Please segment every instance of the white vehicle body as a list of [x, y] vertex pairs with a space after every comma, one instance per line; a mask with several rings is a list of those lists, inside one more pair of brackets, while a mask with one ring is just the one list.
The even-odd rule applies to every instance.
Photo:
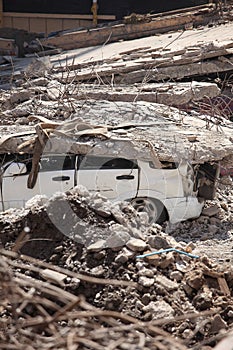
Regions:
[[49, 197], [56, 192], [66, 191], [71, 189], [78, 184], [85, 186], [90, 192], [98, 192], [112, 201], [128, 200], [135, 204], [136, 209], [142, 210], [145, 203], [151, 214], [156, 216], [156, 222], [159, 218], [161, 213], [165, 214], [171, 223], [174, 223], [192, 218], [198, 217], [202, 211], [203, 201], [199, 201], [197, 194], [194, 190], [193, 170], [191, 166], [185, 162], [181, 164], [176, 168], [155, 168], [152, 162], [140, 160], [131, 160], [124, 158], [105, 157], [92, 155], [83, 156], [77, 155], [49, 155], [41, 157], [40, 164], [40, 168], [35, 186], [32, 190], [27, 187], [27, 182], [31, 166], [30, 161], [17, 159], [7, 162], [2, 166], [1, 203], [1, 209], [5, 210], [12, 207], [23, 207], [27, 201], [37, 194], [47, 195]]

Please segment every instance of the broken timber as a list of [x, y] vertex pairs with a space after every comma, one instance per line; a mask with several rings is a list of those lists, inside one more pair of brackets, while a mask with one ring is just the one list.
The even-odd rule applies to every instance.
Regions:
[[78, 30], [74, 32], [66, 32], [62, 33], [58, 36], [55, 36], [42, 41], [43, 46], [52, 45], [61, 48], [65, 50], [91, 46], [101, 45], [107, 42], [113, 42], [124, 39], [125, 40], [134, 39], [152, 35], [158, 33], [164, 33], [172, 30], [183, 29], [203, 24], [207, 24], [209, 20], [219, 16], [215, 6], [212, 4], [194, 7], [191, 9], [184, 9], [183, 12], [179, 11], [173, 11], [151, 16], [145, 16], [145, 22], [140, 22], [132, 24], [128, 24], [123, 22], [120, 23], [102, 27], [98, 27], [85, 30]]

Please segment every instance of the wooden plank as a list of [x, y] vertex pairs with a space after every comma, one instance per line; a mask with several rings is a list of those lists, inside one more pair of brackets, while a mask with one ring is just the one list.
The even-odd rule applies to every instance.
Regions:
[[[92, 20], [93, 18], [93, 16], [88, 14], [56, 14], [36, 13], [28, 13], [10, 12], [5, 12], [3, 13], [4, 17], [26, 18], [39, 18], [58, 19], [81, 19]], [[103, 15], [99, 14], [98, 17], [98, 19], [103, 20], [115, 20], [117, 16], [113, 15]], [[0, 0], [1, 3], [2, 0]]]

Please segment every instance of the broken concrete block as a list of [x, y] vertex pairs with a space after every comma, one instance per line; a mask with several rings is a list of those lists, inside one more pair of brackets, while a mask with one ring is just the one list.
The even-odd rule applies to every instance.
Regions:
[[155, 283], [154, 278], [150, 278], [145, 276], [140, 276], [138, 282], [141, 285], [146, 288], [147, 288], [151, 287], [154, 283], [154, 281]]
[[204, 284], [204, 280], [203, 273], [199, 270], [194, 270], [189, 272], [188, 272], [186, 277], [186, 281], [188, 285], [192, 288], [196, 290], [199, 290], [202, 286]]
[[25, 73], [27, 77], [40, 77], [42, 76], [48, 71], [52, 68], [52, 64], [49, 56], [44, 56], [46, 57], [40, 57], [29, 60], [30, 63], [28, 65], [24, 70], [24, 74]]
[[115, 231], [111, 236], [107, 238], [106, 243], [106, 247], [111, 248], [119, 248], [123, 247], [130, 239], [130, 236], [128, 232], [123, 230], [123, 227], [121, 231]]
[[178, 289], [178, 285], [177, 282], [171, 280], [166, 277], [167, 276], [161, 275], [157, 275], [155, 279], [156, 283], [157, 284], [161, 285], [163, 287], [168, 291], [173, 291], [177, 289]]
[[40, 272], [40, 276], [46, 280], [53, 283], [63, 286], [64, 286], [64, 282], [67, 277], [67, 275], [58, 272], [50, 269], [45, 269]]
[[87, 252], [97, 252], [101, 251], [101, 250], [106, 248], [106, 241], [104, 240], [98, 240], [98, 241], [94, 243], [87, 247]]
[[131, 239], [126, 243], [127, 247], [133, 251], [136, 251], [140, 252], [145, 250], [147, 246], [147, 245], [143, 240], [139, 239]]
[[[158, 255], [154, 255], [150, 256], [147, 256], [145, 259], [148, 263], [156, 267], [159, 266], [161, 257]], [[146, 253], [151, 253], [151, 251], [147, 251]]]
[[169, 243], [167, 242], [166, 238], [163, 237], [159, 235], [153, 235], [148, 238], [148, 242], [151, 247], [159, 250], [160, 249], [165, 249], [170, 247]]
[[176, 281], [178, 282], [182, 280], [183, 279], [183, 275], [180, 271], [174, 270], [176, 271], [172, 271], [170, 275], [170, 277], [171, 279]]
[[216, 333], [220, 333], [218, 332], [222, 329], [227, 329], [227, 324], [218, 313], [217, 315], [215, 315], [212, 321], [210, 329], [210, 332], [215, 334]]
[[169, 252], [171, 253], [166, 254], [161, 260], [159, 264], [160, 268], [165, 269], [172, 264], [175, 260], [173, 253], [174, 252]]
[[11, 91], [10, 97], [9, 100], [11, 104], [20, 103], [29, 100], [31, 96], [31, 92], [28, 90], [17, 90], [15, 91]]
[[115, 261], [117, 263], [124, 263], [126, 262], [136, 254], [125, 247], [119, 252], [120, 253], [116, 256]]
[[203, 209], [202, 213], [204, 216], [208, 216], [210, 217], [218, 214], [220, 209], [219, 208], [217, 205], [214, 205], [214, 206], [206, 208]]
[[153, 302], [152, 300], [147, 306], [146, 305], [143, 309], [144, 312], [148, 312], [152, 313], [153, 320], [154, 319], [159, 319], [171, 317], [174, 315], [174, 311], [172, 307], [166, 302], [163, 300]]

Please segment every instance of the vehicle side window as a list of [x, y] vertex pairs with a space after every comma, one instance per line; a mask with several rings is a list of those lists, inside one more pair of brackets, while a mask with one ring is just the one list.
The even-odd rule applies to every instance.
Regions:
[[113, 158], [102, 165], [101, 169], [134, 169], [138, 168], [138, 165], [133, 161], [128, 159], [122, 158]]
[[97, 156], [87, 156], [80, 159], [80, 163], [79, 168], [81, 170], [92, 170], [97, 169], [101, 170], [112, 169], [137, 169], [138, 167], [137, 163], [135, 160], [131, 160], [123, 158], [100, 157]]
[[43, 156], [40, 161], [40, 172], [58, 171], [61, 170], [70, 170], [74, 169], [75, 165], [75, 156], [71, 155], [64, 155], [62, 156]]

